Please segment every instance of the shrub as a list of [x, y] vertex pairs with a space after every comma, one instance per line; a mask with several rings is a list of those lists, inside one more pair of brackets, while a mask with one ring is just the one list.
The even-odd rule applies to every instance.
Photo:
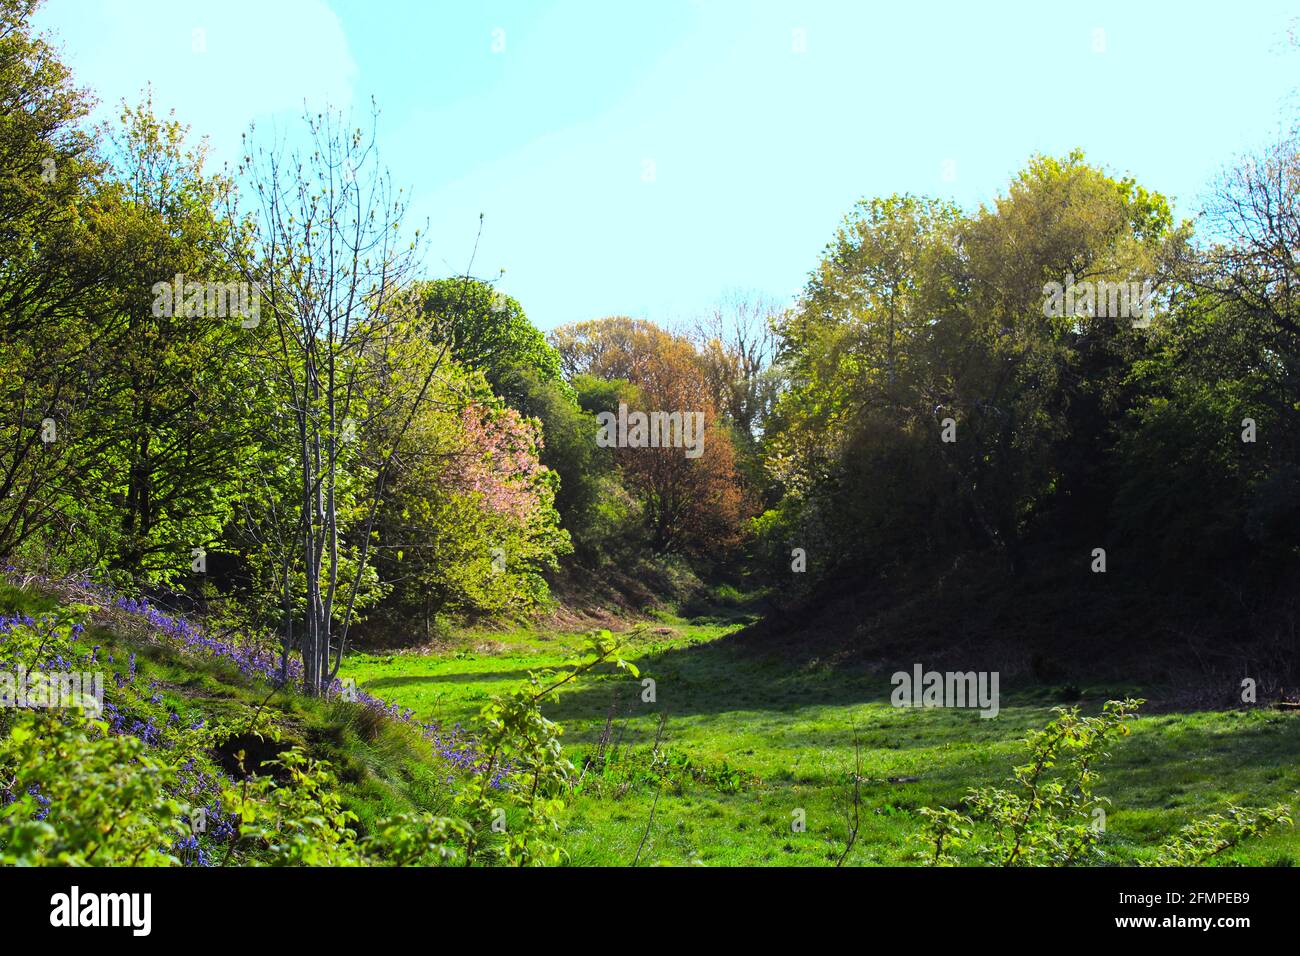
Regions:
[[[921, 808], [926, 823], [918, 839], [923, 845], [922, 857], [932, 865], [952, 865], [960, 862], [954, 851], [964, 847], [977, 864], [1008, 866], [1070, 866], [1104, 861], [1104, 851], [1100, 844], [1106, 798], [1093, 795], [1099, 776], [1096, 765], [1109, 756], [1106, 746], [1129, 733], [1129, 723], [1144, 700], [1131, 699], [1107, 701], [1098, 717], [1080, 716], [1078, 707], [1053, 709], [1059, 715], [1027, 739], [1030, 761], [1013, 769], [1014, 790], [992, 787], [969, 790], [967, 801], [969, 815], [949, 808]], [[1250, 837], [1258, 835], [1280, 823], [1291, 824], [1290, 809], [1284, 806], [1253, 810], [1230, 805], [1225, 815], [1216, 814], [1190, 825], [1158, 850], [1155, 865], [1181, 866], [1202, 864]]]

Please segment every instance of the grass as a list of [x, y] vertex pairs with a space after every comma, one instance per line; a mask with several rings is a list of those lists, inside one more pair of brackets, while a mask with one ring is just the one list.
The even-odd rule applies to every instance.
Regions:
[[[893, 708], [888, 676], [847, 660], [773, 650], [734, 634], [749, 620], [739, 606], [716, 615], [684, 619], [670, 616], [626, 634], [626, 655], [654, 685], [655, 701], [645, 702], [642, 681], [603, 668], [566, 686], [547, 712], [565, 728], [564, 745], [576, 765], [597, 751], [608, 724], [610, 762], [588, 769], [565, 814], [561, 841], [577, 865], [627, 865], [640, 855], [640, 864], [829, 865], [845, 850], [856, 742], [861, 752], [861, 827], [846, 865], [914, 864], [921, 806], [958, 806], [969, 787], [1004, 784], [1011, 767], [1022, 759], [1021, 738], [1050, 719], [1052, 706], [1080, 701], [1091, 711], [1111, 696], [1155, 694], [1160, 688], [1003, 685], [1000, 714], [988, 721], [973, 711]], [[1255, 709], [1151, 713], [1134, 721], [1132, 736], [1114, 746], [1097, 792], [1111, 800], [1104, 844], [1119, 863], [1150, 860], [1154, 846], [1186, 823], [1233, 803], [1256, 806], [1300, 800], [1300, 715]], [[288, 744], [297, 741], [338, 769], [345, 802], [365, 829], [377, 818], [401, 810], [447, 811], [456, 780], [413, 729], [354, 707], [280, 692], [265, 703]], [[472, 726], [481, 704], [525, 679], [528, 671], [560, 667], [583, 656], [585, 636], [520, 627], [509, 631], [462, 630], [438, 653], [354, 654], [342, 671], [370, 692], [444, 723]], [[122, 662], [134, 651], [139, 668], [177, 710], [231, 715], [250, 714], [267, 698], [267, 687], [243, 676], [233, 666], [99, 628], [89, 631], [83, 641]], [[1224, 855], [1223, 864], [1290, 865], [1300, 854], [1300, 833], [1286, 827]], [[56, 600], [0, 584], [0, 612], [51, 610]], [[671, 759], [662, 783], [646, 766], [664, 714], [661, 750]]]
[[[675, 619], [629, 634], [626, 654], [655, 685], [655, 703], [644, 703], [641, 682], [602, 671], [568, 685], [547, 713], [565, 728], [564, 743], [576, 765], [596, 751], [608, 718], [620, 758], [604, 775], [590, 770], [566, 814], [562, 842], [576, 864], [605, 865], [646, 864], [827, 865], [844, 853], [856, 739], [861, 749], [862, 803], [860, 832], [846, 865], [914, 864], [920, 806], [958, 805], [969, 787], [1005, 783], [1011, 767], [1023, 757], [1022, 738], [1050, 719], [1053, 705], [1077, 702], [1094, 711], [1108, 698], [1144, 688], [1082, 688], [1077, 692], [1039, 684], [1003, 688], [1001, 710], [996, 719], [981, 719], [975, 711], [893, 708], [888, 676], [846, 664], [762, 652], [729, 635], [747, 621], [734, 609], [719, 618]], [[1097, 793], [1110, 798], [1105, 843], [1113, 860], [1132, 863], [1150, 859], [1156, 844], [1199, 816], [1236, 804], [1295, 803], [1300, 784], [1300, 717], [1264, 709], [1153, 714], [1135, 720], [1132, 736], [1114, 746]], [[367, 690], [439, 720], [470, 725], [481, 704], [538, 669], [561, 666], [581, 656], [583, 635], [522, 629], [503, 632], [458, 632], [449, 648], [434, 654], [355, 655], [343, 670]], [[1300, 854], [1300, 834], [1287, 827], [1225, 855], [1224, 863], [1289, 866]], [[690, 763], [690, 771], [671, 774], [657, 799], [654, 777], [632, 771], [648, 754], [664, 713], [662, 750]], [[807, 825], [801, 833], [791, 826], [800, 815]]]
[[[339, 702], [327, 702], [291, 692], [270, 693], [269, 686], [244, 675], [230, 662], [184, 653], [170, 645], [124, 635], [103, 626], [89, 627], [79, 643], [85, 649], [98, 645], [109, 674], [126, 668], [130, 654], [135, 654], [138, 674], [156, 685], [166, 705], [180, 713], [248, 720], [260, 707], [282, 736], [280, 742], [261, 742], [251, 735], [236, 744], [248, 751], [249, 766], [296, 744], [302, 744], [316, 760], [329, 760], [341, 781], [344, 804], [359, 816], [358, 826], [363, 832], [377, 819], [397, 812], [419, 810], [440, 813], [450, 809], [453, 776], [447, 765], [433, 756], [429, 743], [407, 725], [379, 718], [362, 708]], [[60, 602], [54, 597], [0, 583], [0, 613], [24, 612], [36, 615], [54, 610]]]

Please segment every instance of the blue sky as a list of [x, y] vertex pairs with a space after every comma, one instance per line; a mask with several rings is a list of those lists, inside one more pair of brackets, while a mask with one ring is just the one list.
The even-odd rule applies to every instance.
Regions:
[[246, 126], [290, 125], [303, 104], [364, 108], [373, 94], [381, 107], [380, 146], [397, 183], [413, 188], [415, 218], [431, 224], [427, 271], [445, 275], [465, 269], [482, 212], [486, 223], [474, 270], [517, 298], [539, 327], [622, 313], [669, 323], [688, 318], [732, 290], [748, 290], [785, 302], [797, 292], [843, 216], [859, 198], [905, 191], [949, 197], [971, 208], [994, 197], [1031, 154], [1083, 147], [1091, 159], [1174, 197], [1179, 213], [1190, 216], [1213, 175], [1232, 156], [1265, 140], [1296, 115], [1300, 52], [1286, 37], [1298, 24], [1295, 2], [1020, 4], [694, 0], [484, 3], [382, 0], [48, 0], [37, 22], [55, 33], [80, 83], [98, 94], [106, 111], [152, 82], [156, 102], [209, 138], [214, 162], [234, 161]]

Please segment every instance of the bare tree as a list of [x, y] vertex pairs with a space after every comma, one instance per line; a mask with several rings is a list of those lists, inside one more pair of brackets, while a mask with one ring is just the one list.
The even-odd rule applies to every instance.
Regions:
[[1300, 337], [1300, 135], [1295, 130], [1258, 154], [1247, 158], [1222, 176], [1206, 211], [1206, 218], [1220, 244], [1211, 249], [1206, 257], [1203, 282], [1256, 317], [1266, 318], [1287, 336]]
[[715, 405], [742, 430], [752, 434], [761, 424], [775, 397], [775, 381], [768, 373], [775, 359], [776, 343], [773, 322], [783, 311], [778, 305], [758, 294], [731, 292], [708, 313], [695, 321], [690, 333], [700, 353]]

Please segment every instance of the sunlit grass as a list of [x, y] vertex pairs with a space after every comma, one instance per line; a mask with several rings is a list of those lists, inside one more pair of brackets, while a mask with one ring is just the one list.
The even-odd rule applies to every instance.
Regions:
[[[640, 681], [604, 674], [577, 680], [548, 710], [565, 728], [564, 742], [576, 764], [593, 750], [609, 717], [623, 753], [649, 751], [662, 712], [668, 714], [662, 746], [705, 766], [727, 765], [741, 770], [752, 781], [733, 794], [694, 780], [664, 790], [650, 820], [655, 788], [647, 783], [621, 793], [577, 794], [567, 812], [563, 842], [577, 864], [628, 864], [645, 838], [640, 864], [826, 865], [840, 857], [846, 840], [856, 739], [861, 750], [862, 802], [860, 832], [847, 864], [914, 864], [919, 807], [958, 804], [969, 787], [1003, 783], [1023, 754], [1021, 739], [1050, 719], [1052, 706], [1073, 701], [1049, 686], [1004, 689], [1001, 712], [992, 720], [972, 711], [896, 709], [890, 705], [888, 676], [750, 653], [739, 640], [718, 640], [740, 627], [741, 619], [696, 623], [675, 619], [630, 634], [626, 654], [655, 685], [656, 702], [642, 703]], [[1148, 859], [1155, 844], [1198, 815], [1220, 810], [1229, 802], [1253, 805], [1300, 800], [1300, 717], [1261, 710], [1144, 715], [1135, 722], [1132, 736], [1116, 744], [1097, 792], [1110, 799], [1105, 843], [1116, 862]], [[356, 656], [344, 668], [365, 689], [440, 720], [470, 724], [482, 703], [538, 669], [562, 666], [582, 651], [583, 635], [524, 630], [460, 633], [448, 653]], [[1300, 834], [1288, 827], [1226, 855], [1225, 863], [1287, 865], [1300, 855]], [[1084, 708], [1096, 708], [1120, 689], [1084, 689]], [[792, 828], [798, 810], [807, 824], [803, 833]]]

